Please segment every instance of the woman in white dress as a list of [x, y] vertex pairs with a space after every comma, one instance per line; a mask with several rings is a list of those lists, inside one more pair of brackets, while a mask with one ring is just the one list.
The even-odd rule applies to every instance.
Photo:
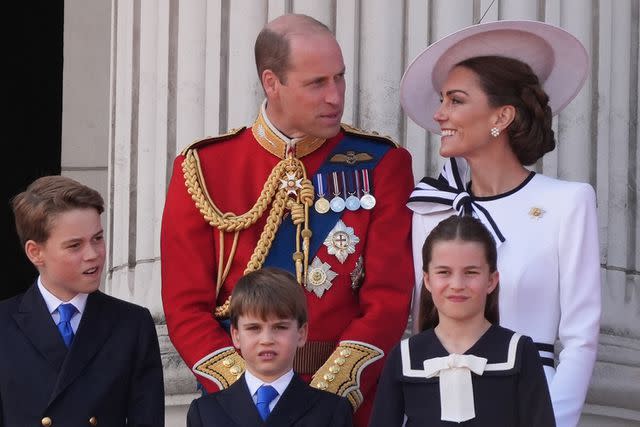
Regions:
[[[595, 362], [600, 318], [600, 277], [595, 192], [589, 184], [563, 181], [529, 171], [525, 166], [530, 166], [556, 147], [551, 118], [572, 100], [586, 79], [589, 59], [584, 47], [574, 36], [557, 27], [536, 21], [500, 21], [472, 26], [452, 34], [429, 46], [408, 67], [401, 84], [401, 103], [408, 116], [419, 125], [441, 136], [440, 154], [447, 159], [438, 179], [426, 177], [415, 188], [408, 205], [414, 212], [413, 239], [416, 285], [414, 297], [414, 320], [422, 287], [421, 248], [427, 235], [441, 220], [454, 214], [470, 214], [478, 218], [491, 230], [498, 245], [498, 268], [500, 272], [500, 325], [532, 337], [543, 361], [558, 427], [573, 427], [578, 423]], [[553, 347], [557, 340], [561, 349], [555, 364]]]

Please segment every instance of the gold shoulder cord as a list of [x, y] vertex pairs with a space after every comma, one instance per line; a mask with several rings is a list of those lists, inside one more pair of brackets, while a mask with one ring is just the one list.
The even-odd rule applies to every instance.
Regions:
[[[293, 223], [297, 226], [296, 235], [296, 251], [293, 255], [298, 283], [302, 284], [307, 272], [309, 253], [309, 244], [312, 233], [309, 227], [309, 207], [313, 205], [315, 192], [312, 183], [308, 180], [305, 168], [302, 162], [291, 154], [274, 167], [266, 181], [258, 199], [250, 210], [240, 215], [229, 212], [223, 213], [212, 200], [204, 183], [200, 161], [196, 149], [191, 149], [186, 152], [182, 167], [186, 188], [206, 221], [220, 232], [220, 252], [216, 291], [217, 296], [229, 272], [232, 260], [235, 255], [239, 233], [256, 223], [271, 203], [271, 208], [264, 228], [243, 275], [261, 268], [269, 251], [282, 220], [285, 209], [290, 210]], [[224, 248], [224, 232], [235, 232], [233, 244], [226, 262], [223, 264]], [[230, 297], [222, 306], [216, 307], [215, 314], [216, 318], [226, 318], [229, 314]], [[295, 185], [300, 179], [300, 186]], [[295, 197], [288, 196], [295, 193]]]

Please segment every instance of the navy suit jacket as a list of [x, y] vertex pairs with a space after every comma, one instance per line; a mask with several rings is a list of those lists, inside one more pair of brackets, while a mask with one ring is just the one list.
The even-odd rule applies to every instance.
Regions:
[[43, 417], [50, 417], [53, 427], [68, 427], [91, 426], [90, 419], [102, 427], [137, 426], [162, 427], [164, 423], [164, 398], [162, 364], [154, 324], [148, 309], [109, 296], [97, 291], [88, 296], [86, 306], [71, 348], [67, 349], [38, 288], [35, 284], [23, 294], [0, 302], [0, 424], [4, 426], [40, 426]]
[[191, 403], [187, 417], [187, 427], [247, 427], [264, 426], [285, 427], [294, 426], [317, 427], [347, 427], [352, 426], [352, 408], [346, 399], [331, 393], [313, 388], [304, 382], [298, 375], [294, 375], [290, 383], [265, 422], [261, 419], [253, 400], [243, 375], [227, 389], [198, 398]]

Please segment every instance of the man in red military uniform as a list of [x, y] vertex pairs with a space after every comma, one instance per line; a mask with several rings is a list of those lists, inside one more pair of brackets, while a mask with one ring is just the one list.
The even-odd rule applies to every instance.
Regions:
[[244, 363], [226, 331], [229, 297], [235, 282], [244, 274], [264, 266], [277, 266], [291, 271], [307, 291], [309, 335], [307, 344], [297, 353], [293, 368], [314, 386], [347, 397], [354, 409], [356, 425], [366, 426], [385, 353], [400, 340], [407, 323], [413, 283], [410, 231], [411, 214], [405, 205], [414, 184], [409, 153], [386, 138], [341, 125], [345, 93], [344, 65], [340, 48], [328, 27], [305, 15], [285, 15], [268, 23], [256, 40], [256, 63], [266, 97], [254, 125], [190, 144], [176, 159], [164, 209], [161, 238], [162, 270], [162, 297], [170, 338], [180, 354], [209, 393], [225, 388], [242, 374]]

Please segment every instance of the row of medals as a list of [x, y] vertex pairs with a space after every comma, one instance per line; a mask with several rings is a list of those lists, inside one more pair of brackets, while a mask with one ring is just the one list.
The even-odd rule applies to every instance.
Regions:
[[[333, 172], [332, 174], [334, 185], [334, 197], [330, 200], [326, 199], [323, 189], [323, 183], [324, 179], [322, 174], [316, 174], [315, 181], [318, 192], [318, 198], [314, 205], [315, 210], [320, 214], [324, 214], [331, 211], [338, 213], [346, 210], [355, 211], [361, 208], [367, 210], [372, 210], [376, 203], [375, 197], [371, 194], [369, 189], [360, 189], [359, 179], [356, 179], [355, 191], [349, 193], [346, 188], [340, 189], [338, 181], [336, 177], [338, 172]], [[354, 175], [359, 176], [361, 172], [363, 176], [366, 180], [368, 188], [368, 170], [354, 170]], [[346, 187], [343, 170], [342, 175], [343, 187]], [[349, 194], [346, 198], [342, 198], [342, 194]]]

